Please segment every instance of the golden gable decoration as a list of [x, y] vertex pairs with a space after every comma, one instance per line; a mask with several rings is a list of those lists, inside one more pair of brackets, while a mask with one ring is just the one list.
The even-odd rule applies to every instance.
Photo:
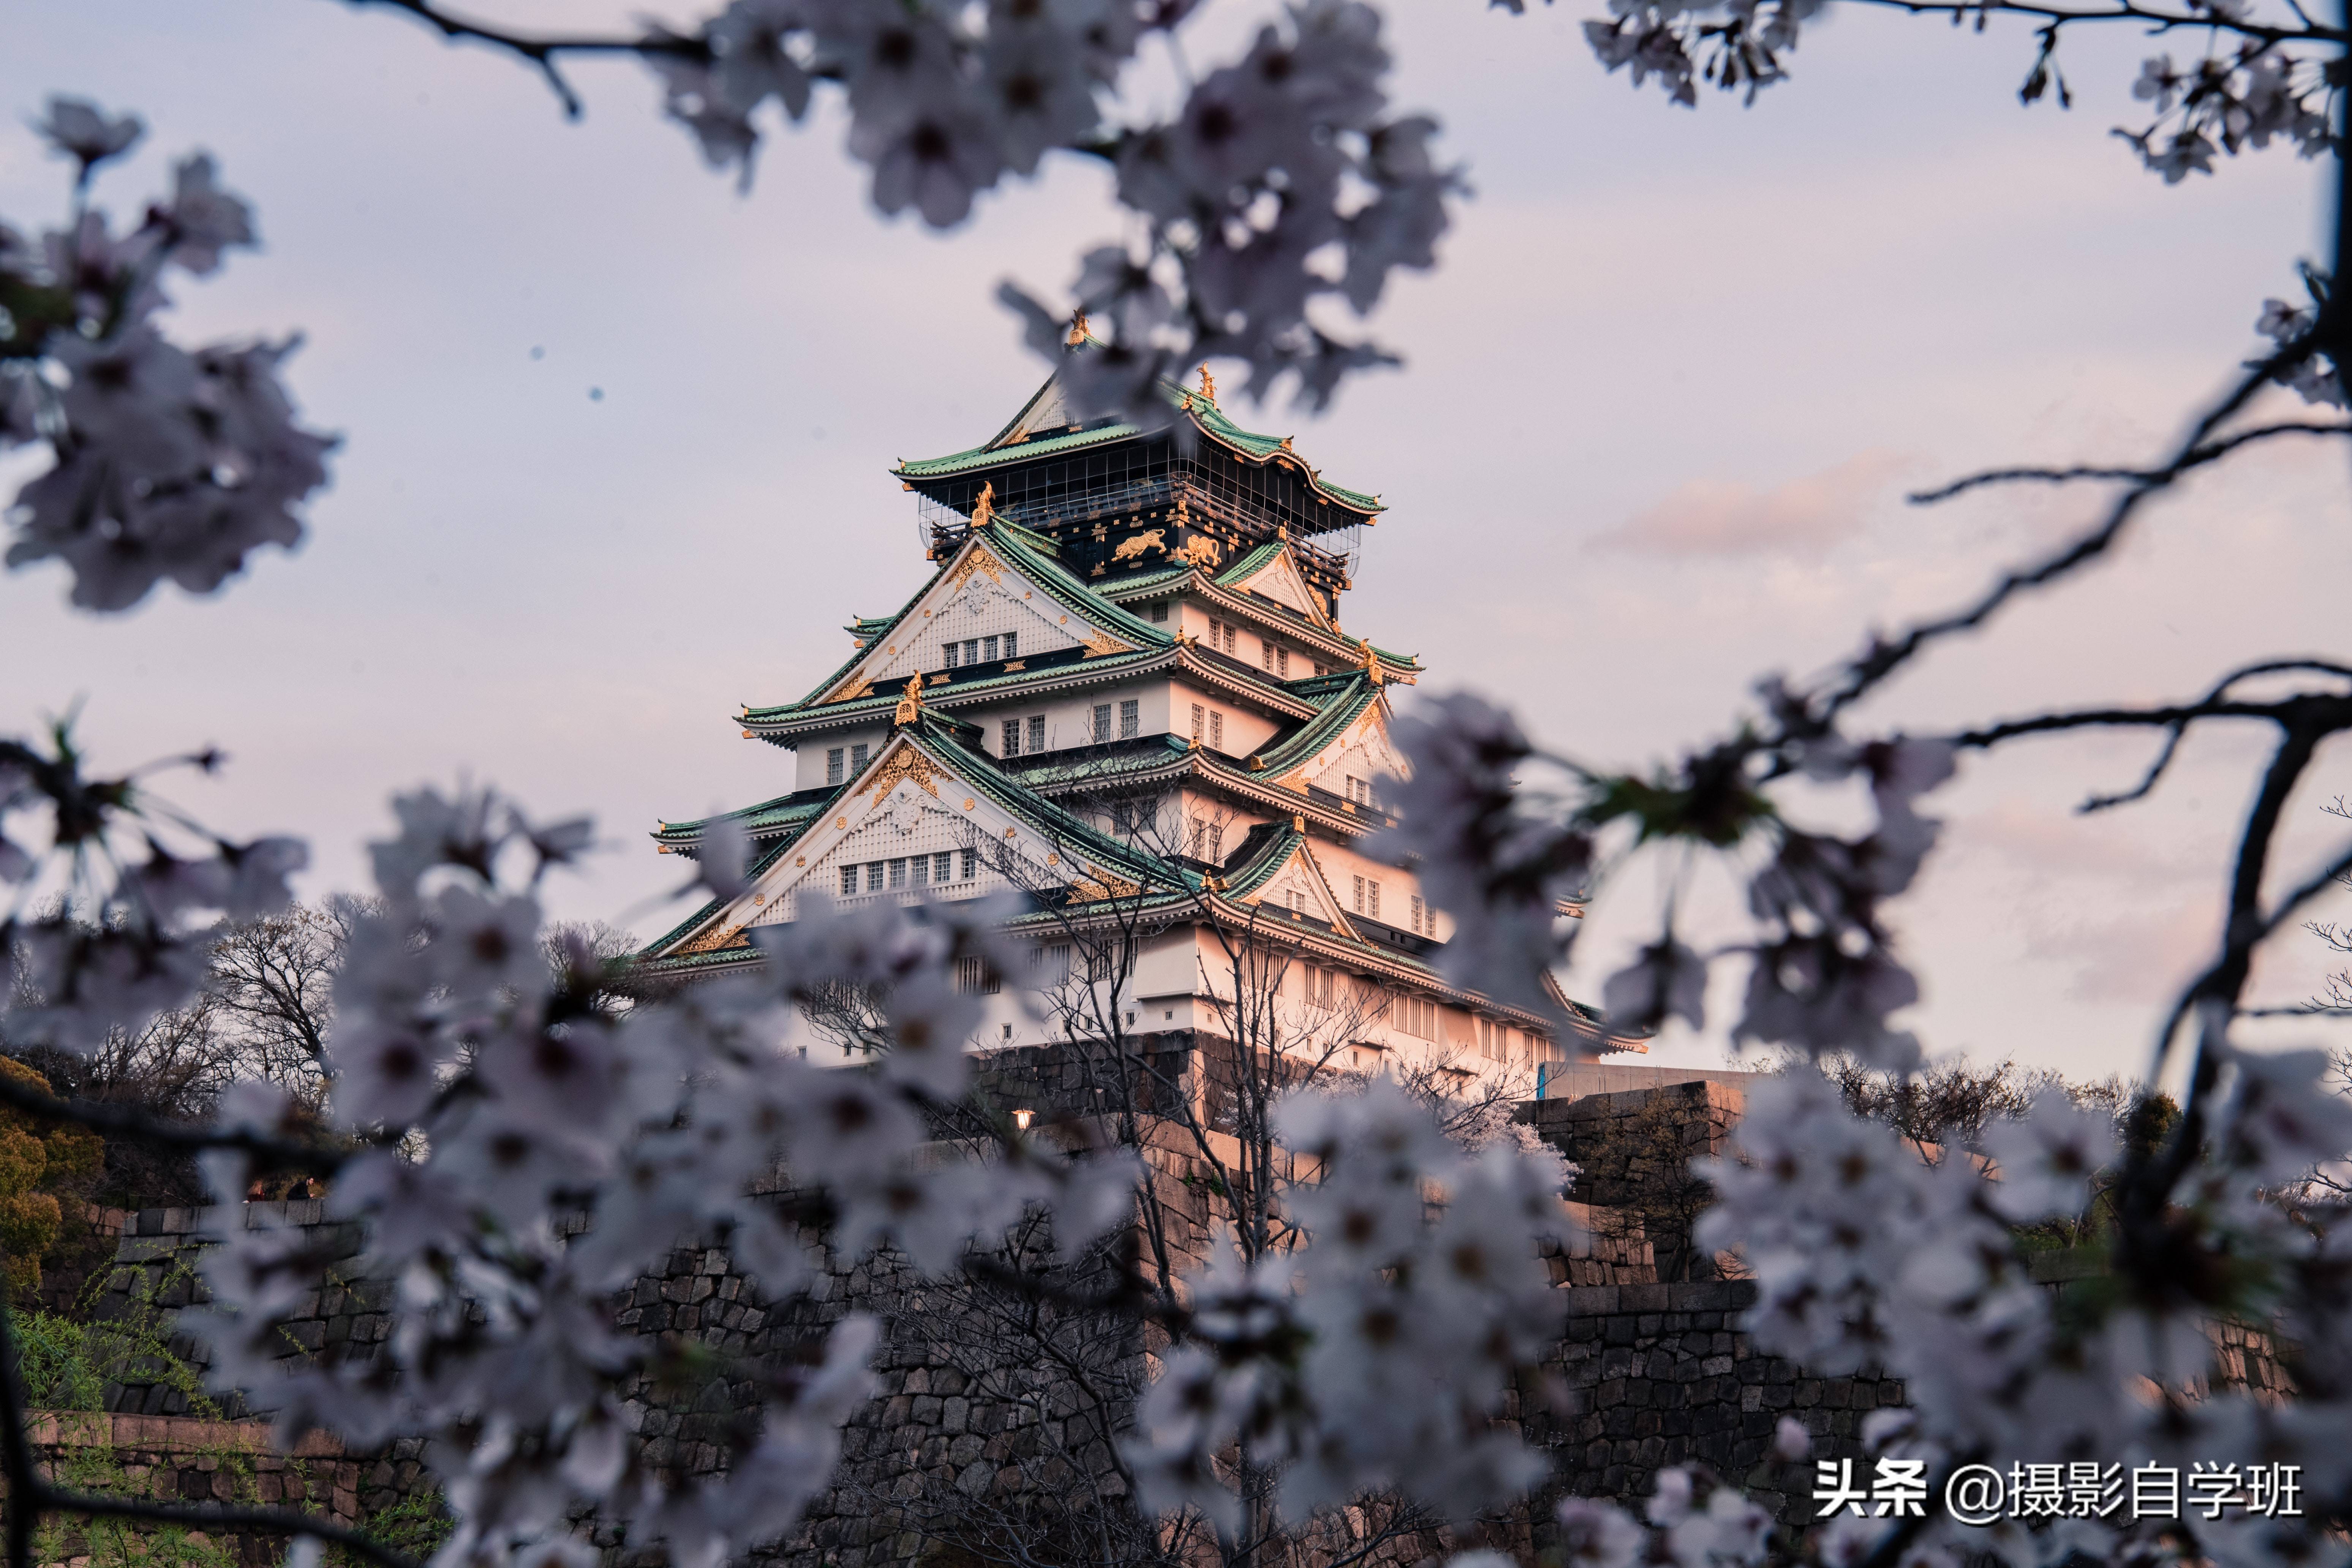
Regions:
[[677, 950], [680, 954], [693, 954], [719, 951], [730, 948], [749, 948], [751, 944], [741, 925], [721, 925]]
[[961, 561], [950, 572], [942, 586], [943, 592], [950, 596], [961, 589], [975, 573], [985, 575], [992, 583], [1001, 586], [1003, 569], [1000, 563], [984, 548], [975, 546], [968, 551]]
[[934, 798], [940, 798], [940, 793], [935, 781], [945, 774], [929, 758], [915, 747], [908, 746], [901, 749], [860, 784], [855, 794], [864, 795], [869, 788], [875, 789], [877, 801], [886, 796], [898, 781], [910, 779]]
[[1072, 900], [1077, 902], [1090, 902], [1117, 898], [1130, 898], [1140, 892], [1141, 884], [1118, 877], [1089, 862], [1086, 874], [1075, 879], [1070, 886]]
[[1110, 637], [1107, 632], [1097, 630], [1081, 645], [1084, 650], [1082, 657], [1090, 658], [1111, 655], [1132, 651], [1130, 645], [1124, 644]]

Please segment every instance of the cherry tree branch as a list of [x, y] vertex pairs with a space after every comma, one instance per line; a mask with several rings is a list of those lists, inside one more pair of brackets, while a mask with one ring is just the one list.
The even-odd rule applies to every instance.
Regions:
[[670, 56], [688, 59], [709, 60], [709, 47], [698, 39], [653, 29], [635, 36], [571, 34], [530, 35], [462, 17], [428, 0], [344, 0], [355, 8], [384, 7], [411, 16], [451, 41], [477, 42], [510, 55], [536, 68], [555, 93], [567, 118], [578, 119], [583, 110], [580, 99], [561, 73], [557, 57], [570, 55]]
[[2062, 579], [2105, 554], [2123, 534], [2147, 499], [2166, 488], [2186, 471], [2189, 458], [2210, 441], [2220, 426], [2245, 407], [2264, 386], [2305, 361], [2316, 351], [2317, 329], [2313, 333], [2287, 342], [2264, 359], [2251, 365], [2220, 399], [2194, 421], [2169, 459], [2134, 481], [2098, 524], [2039, 560], [2010, 570], [1972, 604], [1942, 616], [1916, 623], [1893, 637], [1878, 637], [1835, 679], [1816, 712], [1824, 720], [1854, 704], [1932, 645], [1987, 624], [2014, 597]]
[[2104, 481], [2145, 484], [2166, 482], [2215, 461], [2245, 446], [2284, 435], [2352, 435], [2352, 422], [2290, 421], [2243, 430], [2187, 452], [2167, 469], [2145, 469], [2082, 466], [2063, 468], [2021, 468], [1991, 470], [1971, 475], [1935, 489], [1913, 493], [1906, 499], [1917, 505], [1934, 504], [1975, 489], [1997, 484], [2029, 482], [2059, 484], [2087, 481]]
[[1918, 16], [1945, 16], [1957, 21], [1997, 15], [2013, 15], [2059, 26], [2123, 22], [2144, 23], [2153, 34], [2185, 28], [2211, 28], [2214, 32], [2266, 42], [2345, 42], [2348, 35], [2342, 29], [2305, 21], [2301, 26], [2285, 26], [2231, 16], [2218, 11], [2181, 11], [2158, 8], [2124, 1], [2094, 8], [2037, 3], [2033, 0], [1864, 0], [1867, 4]]

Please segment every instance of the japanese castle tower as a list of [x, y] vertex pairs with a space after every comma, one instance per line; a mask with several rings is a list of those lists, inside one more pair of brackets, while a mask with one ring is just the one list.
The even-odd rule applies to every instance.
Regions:
[[[1331, 484], [1283, 438], [1246, 432], [1224, 416], [1206, 371], [1196, 389], [1161, 383], [1180, 428], [1153, 433], [1115, 419], [1075, 419], [1055, 375], [983, 446], [893, 469], [929, 521], [930, 574], [895, 614], [850, 623], [851, 657], [797, 700], [739, 713], [742, 735], [793, 752], [790, 790], [726, 816], [750, 837], [754, 863], [740, 896], [710, 901], [643, 952], [647, 969], [679, 980], [761, 962], [746, 928], [791, 921], [812, 891], [849, 908], [869, 900], [961, 900], [1015, 889], [1033, 911], [1011, 922], [1049, 984], [1065, 980], [1090, 921], [1134, 933], [1121, 1005], [1134, 1037], [1225, 1031], [1234, 1005], [1235, 944], [1280, 952], [1271, 986], [1307, 1039], [1317, 1017], [1344, 1016], [1343, 1068], [1432, 1058], [1469, 1073], [1509, 1071], [1535, 1081], [1542, 1067], [1622, 1047], [1596, 1021], [1562, 1041], [1546, 1018], [1450, 985], [1433, 964], [1452, 921], [1426, 902], [1412, 874], [1364, 854], [1364, 840], [1388, 823], [1375, 782], [1402, 766], [1389, 740], [1390, 688], [1418, 681], [1420, 662], [1341, 629], [1354, 539], [1383, 511], [1378, 498]], [[995, 996], [975, 1047], [1049, 1045], [1068, 1026]], [[694, 855], [716, 819], [663, 824], [655, 837], [662, 852]], [[1080, 318], [1067, 353], [1096, 351]]]

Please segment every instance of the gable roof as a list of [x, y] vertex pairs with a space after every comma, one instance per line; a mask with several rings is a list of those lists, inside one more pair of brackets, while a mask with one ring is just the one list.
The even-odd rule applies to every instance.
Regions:
[[1319, 596], [1307, 584], [1286, 537], [1279, 537], [1249, 552], [1214, 579], [1219, 587], [1250, 594], [1302, 616], [1328, 632], [1334, 625]]
[[[744, 891], [730, 899], [711, 898], [637, 955], [657, 973], [716, 951], [750, 947], [740, 934], [772, 899], [779, 900], [807, 884], [816, 872], [778, 885], [772, 872], [786, 853], [805, 843], [823, 864], [825, 839], [810, 836], [832, 814], [846, 833], [853, 815], [862, 820], [883, 807], [900, 780], [911, 777], [937, 799], [942, 781], [985, 800], [1049, 848], [1050, 865], [1070, 853], [1069, 886], [1124, 884], [1139, 890], [1161, 889], [1177, 896], [1200, 889], [1199, 874], [1137, 850], [1007, 776], [983, 753], [965, 743], [962, 724], [925, 711], [913, 723], [897, 730], [851, 780], [821, 792], [803, 792], [814, 797], [814, 809], [800, 809], [791, 827], [760, 854], [747, 872]], [[688, 825], [698, 841], [713, 818]]]
[[808, 694], [793, 703], [744, 709], [740, 717], [747, 725], [804, 714], [814, 709], [841, 707], [865, 700], [878, 706], [899, 696], [896, 689], [884, 697], [856, 689], [861, 667], [891, 659], [885, 638], [912, 619], [945, 582], [952, 589], [977, 569], [994, 575], [1009, 569], [1094, 629], [1130, 646], [1115, 649], [1097, 649], [1095, 655], [1166, 649], [1174, 644], [1169, 632], [1097, 593], [1058, 563], [1052, 542], [1002, 520], [971, 533], [891, 617], [855, 621], [854, 629], [864, 637], [860, 647]]

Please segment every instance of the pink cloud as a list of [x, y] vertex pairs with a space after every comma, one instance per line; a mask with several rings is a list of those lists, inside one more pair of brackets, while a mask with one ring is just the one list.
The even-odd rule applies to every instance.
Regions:
[[1712, 479], [1687, 480], [1654, 506], [1593, 541], [1600, 547], [1654, 555], [1690, 556], [1787, 553], [1815, 557], [1864, 529], [1869, 510], [1900, 473], [1916, 464], [1913, 456], [1873, 448], [1822, 470], [1770, 488]]

